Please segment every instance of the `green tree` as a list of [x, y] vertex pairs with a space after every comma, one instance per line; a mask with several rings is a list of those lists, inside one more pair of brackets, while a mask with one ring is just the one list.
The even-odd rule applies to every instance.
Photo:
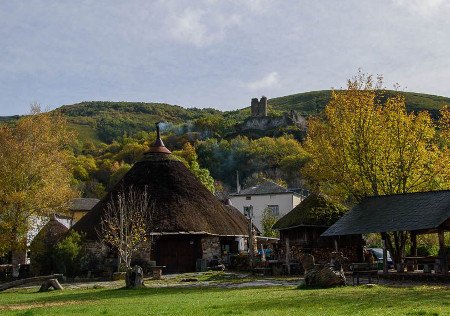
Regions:
[[[381, 77], [376, 81], [370, 76], [361, 74], [349, 81], [347, 91], [334, 91], [322, 117], [311, 118], [308, 123], [309, 128], [305, 148], [311, 157], [303, 171], [311, 183], [325, 193], [356, 202], [367, 196], [404, 193], [449, 188], [450, 178], [448, 150], [437, 145], [436, 138], [436, 127], [428, 112], [406, 113], [404, 96], [394, 95], [387, 97], [383, 95]], [[388, 247], [398, 263], [404, 253], [407, 237], [406, 232], [395, 232], [388, 235]]]
[[263, 211], [262, 216], [261, 223], [263, 231], [263, 236], [270, 237], [279, 237], [279, 233], [278, 231], [273, 229], [273, 225], [277, 222], [278, 218], [278, 217], [273, 214], [272, 210], [268, 209], [270, 208], [265, 208]]
[[205, 187], [213, 193], [215, 192], [214, 180], [211, 176], [209, 170], [204, 168], [201, 168], [198, 162], [198, 157], [196, 153], [195, 149], [190, 143], [186, 143], [183, 147], [183, 149], [179, 151], [174, 151], [173, 154], [179, 158], [185, 165], [196, 177]]
[[70, 163], [68, 147], [74, 138], [73, 134], [68, 131], [66, 121], [62, 116], [57, 114], [41, 113], [39, 108], [34, 107], [31, 115], [20, 119], [13, 125], [0, 125], [0, 244], [0, 253], [7, 251], [13, 251], [13, 255], [24, 251], [26, 235], [35, 218], [48, 216], [56, 211], [64, 209], [65, 203], [78, 194], [71, 186], [72, 176], [70, 172]]

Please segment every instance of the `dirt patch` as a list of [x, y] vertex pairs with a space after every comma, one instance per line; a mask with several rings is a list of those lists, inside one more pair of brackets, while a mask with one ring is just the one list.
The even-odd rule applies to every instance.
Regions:
[[[73, 301], [75, 300], [71, 301], [63, 301], [53, 302], [35, 303], [19, 304], [15, 304], [0, 306], [0, 311], [3, 310], [21, 311], [36, 308], [43, 308], [59, 306], [73, 305], [81, 303], [78, 301]], [[93, 302], [91, 301], [83, 301], [83, 304], [87, 302]]]

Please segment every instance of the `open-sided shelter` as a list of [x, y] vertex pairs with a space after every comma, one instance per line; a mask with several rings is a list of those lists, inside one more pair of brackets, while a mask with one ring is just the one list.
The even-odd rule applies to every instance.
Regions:
[[151, 236], [154, 244], [151, 248], [151, 253], [141, 253], [141, 260], [156, 261], [157, 265], [167, 266], [165, 272], [180, 272], [195, 271], [199, 259], [209, 261], [216, 257], [221, 258], [224, 249], [236, 251], [242, 250], [245, 245], [248, 234], [248, 226], [246, 218], [238, 212], [229, 209], [214, 196], [164, 145], [159, 136], [159, 128], [156, 142], [143, 159], [135, 164], [109, 193], [88, 213], [72, 227], [77, 231], [85, 233], [87, 239], [93, 242], [97, 242], [103, 215], [108, 206], [108, 202], [122, 190], [132, 187], [137, 190], [147, 190], [150, 204], [153, 208], [151, 222], [146, 226], [151, 228]]
[[443, 272], [448, 273], [448, 256], [444, 241], [444, 231], [450, 231], [450, 190], [422, 192], [369, 197], [364, 199], [321, 235], [325, 237], [334, 236], [343, 236], [352, 234], [383, 233], [399, 231], [407, 231], [411, 233], [412, 241], [412, 246], [411, 253], [415, 255], [417, 243], [415, 239], [418, 234], [438, 233], [440, 246], [440, 256], [443, 263]]

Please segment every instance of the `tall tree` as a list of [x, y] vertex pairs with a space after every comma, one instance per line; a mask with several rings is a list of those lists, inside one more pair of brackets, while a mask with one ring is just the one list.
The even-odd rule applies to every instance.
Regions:
[[[448, 188], [450, 184], [449, 157], [447, 147], [438, 145], [436, 127], [428, 112], [406, 113], [404, 97], [400, 96], [384, 97], [382, 89], [382, 79], [374, 80], [372, 76], [361, 73], [348, 83], [348, 89], [341, 91], [334, 91], [330, 101], [321, 117], [312, 118], [309, 122], [308, 136], [304, 146], [310, 155], [310, 159], [303, 171], [312, 183], [327, 193], [347, 200], [358, 201], [367, 196], [404, 193]], [[407, 233], [403, 232], [391, 233], [388, 243], [391, 252], [398, 261], [404, 253]]]
[[72, 175], [70, 171], [68, 146], [74, 138], [73, 134], [68, 131], [66, 120], [59, 114], [41, 113], [39, 107], [34, 106], [31, 114], [19, 120], [13, 125], [0, 125], [0, 254], [13, 250], [13, 260], [16, 253], [24, 253], [27, 233], [32, 225], [34, 220], [63, 209], [64, 204], [78, 193], [71, 188]]

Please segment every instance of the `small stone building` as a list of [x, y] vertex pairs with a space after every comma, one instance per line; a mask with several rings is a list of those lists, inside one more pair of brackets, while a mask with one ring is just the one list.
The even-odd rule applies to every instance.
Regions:
[[[57, 219], [56, 215], [53, 215], [47, 224], [43, 226], [39, 233], [35, 236], [30, 245], [30, 266], [32, 274], [37, 275], [44, 273], [48, 273], [47, 269], [51, 269], [56, 263], [52, 262], [52, 257], [49, 256], [51, 252], [53, 248], [65, 235], [68, 231], [68, 228]], [[41, 266], [42, 262], [47, 262], [45, 270]], [[39, 258], [39, 256], [48, 256], [50, 258]]]
[[[220, 258], [227, 255], [231, 252], [237, 253], [244, 250], [248, 236], [248, 226], [247, 219], [240, 213], [229, 209], [206, 188], [164, 145], [160, 138], [158, 130], [158, 139], [142, 161], [137, 162], [124, 176], [114, 188], [88, 213], [75, 224], [72, 229], [84, 233], [90, 245], [92, 251], [111, 257], [111, 253], [100, 245], [98, 235], [103, 215], [108, 206], [108, 202], [121, 191], [132, 186], [138, 190], [147, 189], [153, 216], [147, 226], [151, 228], [150, 236], [151, 246], [143, 249], [137, 259], [147, 261], [156, 261], [156, 264], [166, 266], [165, 272], [173, 273], [195, 271], [200, 258], [207, 263], [216, 257]], [[114, 264], [105, 257], [103, 262]]]
[[361, 262], [364, 242], [361, 234], [345, 236], [335, 238], [320, 236], [326, 230], [349, 210], [341, 205], [333, 202], [327, 197], [323, 195], [311, 194], [291, 211], [276, 222], [272, 228], [280, 231], [280, 243], [285, 247], [287, 243], [291, 249], [291, 258], [297, 258], [300, 253], [308, 253], [313, 255], [317, 262], [324, 262], [329, 261], [331, 252], [338, 250], [352, 262]]

